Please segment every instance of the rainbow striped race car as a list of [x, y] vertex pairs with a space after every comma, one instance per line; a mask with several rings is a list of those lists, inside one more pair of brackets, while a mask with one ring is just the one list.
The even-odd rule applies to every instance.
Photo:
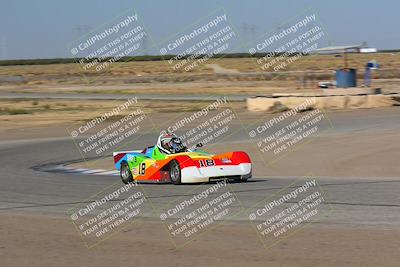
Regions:
[[173, 134], [168, 133], [160, 135], [156, 145], [148, 147], [142, 150], [114, 152], [113, 156], [116, 169], [119, 170], [121, 178], [124, 183], [149, 181], [150, 182], [172, 182], [173, 184], [190, 183], [197, 183], [208, 182], [213, 179], [232, 179], [238, 182], [247, 181], [252, 175], [252, 167], [251, 160], [247, 153], [240, 151], [231, 152], [215, 155], [213, 155], [196, 149], [203, 146], [199, 143], [194, 151], [186, 148], [178, 137]]

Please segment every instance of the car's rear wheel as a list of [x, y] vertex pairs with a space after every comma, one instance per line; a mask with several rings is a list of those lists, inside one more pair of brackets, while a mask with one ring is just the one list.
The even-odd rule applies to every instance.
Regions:
[[236, 178], [232, 180], [235, 182], [236, 183], [247, 182], [247, 178]]
[[120, 176], [123, 183], [127, 184], [133, 182], [133, 177], [131, 171], [127, 162], [123, 162], [121, 165], [120, 172]]
[[173, 160], [170, 165], [170, 169], [169, 171], [170, 175], [170, 179], [173, 184], [181, 184], [181, 170], [179, 164], [176, 160]]
[[251, 173], [244, 175], [243, 175], [238, 178], [234, 179], [235, 182], [247, 182], [249, 178], [250, 179], [252, 176], [252, 171], [249, 172]]

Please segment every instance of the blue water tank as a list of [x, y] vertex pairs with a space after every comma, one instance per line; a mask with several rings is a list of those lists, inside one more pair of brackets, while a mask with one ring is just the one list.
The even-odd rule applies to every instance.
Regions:
[[357, 76], [356, 69], [353, 69], [348, 68], [344, 69], [340, 69], [336, 70], [336, 86], [340, 88], [355, 87], [357, 86]]

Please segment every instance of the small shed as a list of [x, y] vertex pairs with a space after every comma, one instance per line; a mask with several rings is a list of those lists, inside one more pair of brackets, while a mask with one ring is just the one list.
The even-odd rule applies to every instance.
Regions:
[[336, 86], [340, 88], [357, 87], [357, 82], [356, 76], [357, 74], [357, 70], [348, 67], [348, 53], [355, 52], [360, 52], [360, 49], [365, 45], [363, 44], [359, 45], [337, 46], [333, 46], [316, 49], [315, 53], [323, 54], [334, 53], [343, 53], [344, 64], [343, 68], [336, 70]]

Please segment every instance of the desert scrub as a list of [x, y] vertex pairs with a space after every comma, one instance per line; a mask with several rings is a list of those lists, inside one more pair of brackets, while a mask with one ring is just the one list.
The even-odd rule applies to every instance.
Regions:
[[0, 108], [0, 115], [13, 115], [28, 114], [32, 114], [32, 112], [31, 110], [21, 109], [4, 108], [3, 108]]

